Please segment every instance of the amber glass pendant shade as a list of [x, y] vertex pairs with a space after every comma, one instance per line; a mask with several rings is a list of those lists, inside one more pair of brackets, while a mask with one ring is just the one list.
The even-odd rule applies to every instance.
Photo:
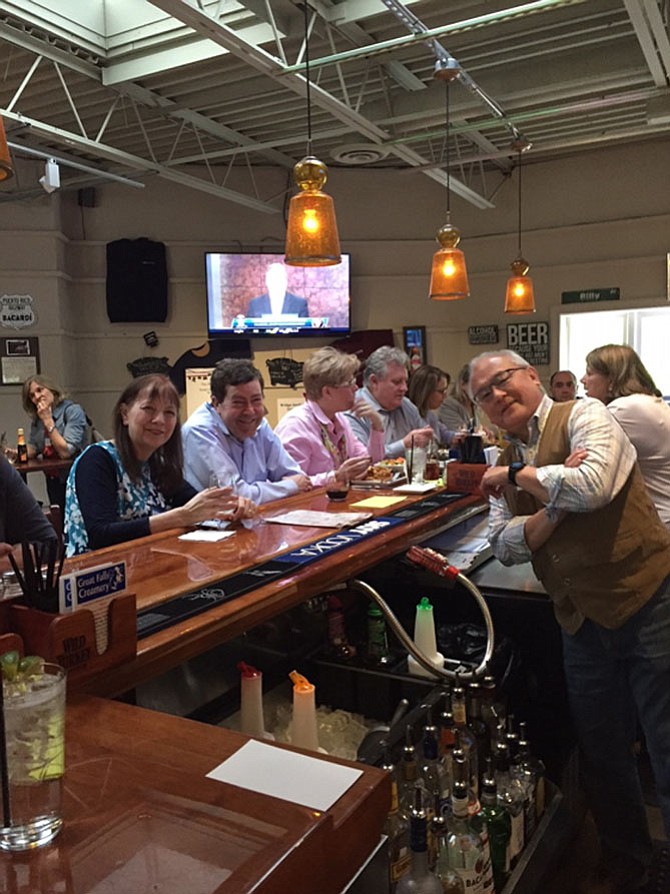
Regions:
[[5, 132], [3, 119], [0, 117], [0, 181], [7, 180], [14, 176], [14, 171]]
[[511, 264], [512, 276], [507, 280], [507, 285], [504, 312], [511, 314], [526, 314], [535, 313], [534, 289], [532, 279], [527, 275], [529, 267], [524, 258], [518, 258]]
[[433, 256], [429, 294], [431, 300], [455, 300], [467, 298], [470, 293], [464, 253], [457, 246], [460, 240], [460, 231], [448, 222], [437, 232], [437, 237], [440, 247]]
[[301, 191], [290, 199], [285, 252], [285, 264], [296, 266], [326, 266], [339, 264], [341, 260], [340, 245], [333, 199], [321, 190], [327, 179], [327, 169], [325, 164], [313, 156], [307, 156], [294, 166], [294, 178]]

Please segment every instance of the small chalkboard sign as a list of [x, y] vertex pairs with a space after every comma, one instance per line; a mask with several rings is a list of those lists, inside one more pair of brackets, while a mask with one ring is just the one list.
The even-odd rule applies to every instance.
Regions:
[[469, 344], [473, 345], [490, 344], [496, 344], [499, 340], [499, 330], [497, 325], [478, 325], [468, 327], [468, 336]]

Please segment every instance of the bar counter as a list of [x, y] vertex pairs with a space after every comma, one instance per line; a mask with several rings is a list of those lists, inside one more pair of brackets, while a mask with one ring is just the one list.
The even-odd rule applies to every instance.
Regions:
[[[9, 894], [92, 894], [103, 890], [129, 894], [287, 894], [311, 894], [315, 889], [325, 894], [338, 893], [375, 846], [390, 803], [390, 777], [379, 769], [354, 765], [363, 773], [329, 810], [320, 811], [206, 778], [206, 774], [248, 741], [245, 735], [107, 700], [77, 695], [69, 700], [66, 727], [66, 773], [64, 783], [63, 828], [52, 844], [24, 854], [0, 854], [0, 890]], [[348, 763], [319, 755], [325, 762]]]
[[[239, 596], [138, 640], [137, 657], [82, 684], [82, 692], [114, 697], [318, 594], [335, 584], [346, 580], [473, 513], [482, 511], [482, 498], [465, 494], [446, 505], [430, 508], [431, 494], [407, 496], [391, 508], [368, 510], [376, 517], [387, 517], [422, 501], [427, 510], [417, 517], [400, 520], [380, 532], [298, 567], [288, 565], [289, 573], [264, 580], [263, 564], [315, 541], [332, 543], [339, 536], [336, 529], [263, 523], [249, 529], [236, 525], [234, 536], [214, 544], [180, 540], [181, 530], [158, 534], [69, 559], [65, 571], [90, 568], [108, 561], [126, 560], [128, 591], [136, 594], [138, 611], [150, 609], [183, 594], [195, 593], [194, 598], [206, 600], [225, 589], [232, 576], [250, 569], [258, 578], [258, 585]], [[295, 509], [330, 511], [352, 510], [352, 505], [371, 495], [367, 492], [351, 491], [345, 504], [329, 502], [322, 488], [262, 506], [263, 517]]]

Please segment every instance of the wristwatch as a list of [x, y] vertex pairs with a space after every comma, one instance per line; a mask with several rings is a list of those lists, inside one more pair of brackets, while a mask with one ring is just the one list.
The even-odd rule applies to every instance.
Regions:
[[522, 461], [515, 461], [510, 464], [508, 468], [508, 479], [511, 484], [516, 486], [516, 477], [518, 473], [526, 466], [526, 463]]
[[46, 429], [46, 433], [49, 435], [53, 432], [55, 428], [55, 424], [53, 424], [48, 428]]

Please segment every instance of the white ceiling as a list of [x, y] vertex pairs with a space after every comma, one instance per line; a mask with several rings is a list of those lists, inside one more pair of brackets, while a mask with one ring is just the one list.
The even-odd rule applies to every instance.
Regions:
[[[463, 74], [450, 88], [451, 136], [449, 153], [452, 189], [479, 208], [491, 207], [502, 181], [517, 159], [511, 143], [520, 136], [532, 142], [525, 164], [612, 144], [664, 138], [670, 131], [670, 47], [668, 21], [670, 0], [535, 0], [517, 5], [496, 0], [309, 0], [312, 151], [329, 165], [386, 167], [445, 182], [445, 90], [433, 76], [436, 59], [457, 59]], [[253, 167], [270, 164], [289, 170], [306, 152], [304, 6], [292, 0], [61, 0], [0, 0], [0, 109], [14, 156], [59, 158], [63, 188], [77, 188], [116, 176], [141, 184], [149, 176], [160, 176], [272, 214], [281, 210], [284, 196], [262, 196], [254, 186]], [[15, 177], [0, 188], [0, 199], [11, 200], [42, 192], [32, 178]], [[245, 193], [226, 185], [230, 166], [247, 166], [250, 186]]]

